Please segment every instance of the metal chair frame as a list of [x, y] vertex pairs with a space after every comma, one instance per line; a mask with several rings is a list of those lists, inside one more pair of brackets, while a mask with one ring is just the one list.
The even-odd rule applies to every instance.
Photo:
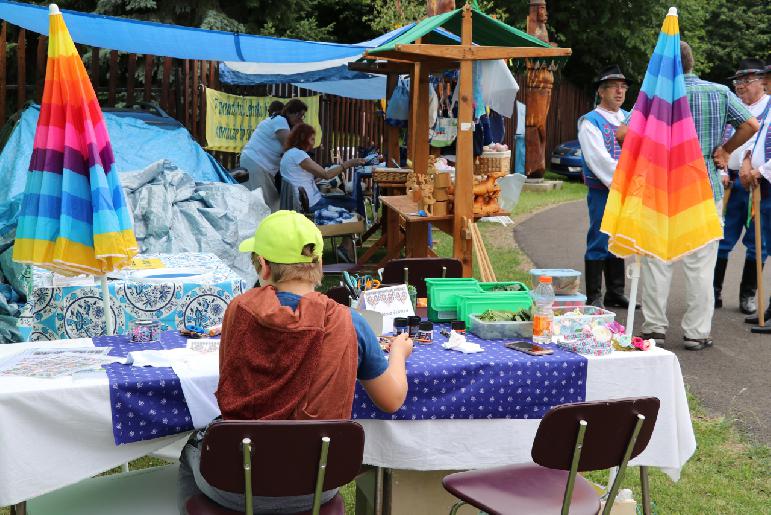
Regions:
[[[601, 515], [610, 515], [617, 494], [624, 477], [630, 459], [641, 429], [645, 420], [645, 416], [637, 413], [637, 420], [629, 440], [621, 463], [610, 490], [606, 495], [606, 503]], [[568, 515], [571, 502], [586, 431], [589, 424], [584, 420], [580, 420], [569, 473], [562, 504], [561, 515]], [[644, 515], [651, 515], [647, 466], [640, 466], [643, 509]], [[451, 508], [449, 515], [455, 515], [462, 506], [469, 503], [463, 501], [458, 501]]]
[[[312, 515], [319, 515], [328, 458], [328, 453], [331, 440], [328, 436], [321, 437], [321, 447], [312, 506]], [[252, 488], [252, 447], [250, 438], [244, 438], [241, 443], [243, 458], [243, 465], [245, 488], [244, 487], [245, 507], [245, 515], [254, 515]]]

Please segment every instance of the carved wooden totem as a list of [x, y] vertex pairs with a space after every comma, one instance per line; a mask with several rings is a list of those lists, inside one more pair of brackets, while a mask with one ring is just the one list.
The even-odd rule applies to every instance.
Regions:
[[[526, 60], [527, 70], [524, 99], [527, 108], [525, 141], [526, 145], [526, 155], [525, 170], [528, 178], [542, 178], [545, 173], [546, 135], [546, 122], [549, 110], [554, 79], [553, 74], [544, 64], [533, 60]], [[527, 33], [549, 43], [549, 38], [546, 26], [548, 16], [545, 0], [530, 0], [529, 11], [527, 22]]]

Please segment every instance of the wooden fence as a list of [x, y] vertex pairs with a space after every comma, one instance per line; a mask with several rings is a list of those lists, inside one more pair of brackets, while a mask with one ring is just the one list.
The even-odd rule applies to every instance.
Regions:
[[[218, 62], [187, 60], [149, 55], [140, 55], [76, 45], [87, 66], [91, 82], [103, 107], [129, 107], [146, 102], [154, 102], [188, 129], [195, 140], [205, 146], [206, 103], [205, 87], [240, 95], [289, 97], [313, 95], [317, 93], [288, 84], [245, 86], [220, 85], [218, 78]], [[3, 22], [0, 28], [0, 119], [3, 123], [29, 100], [41, 102], [47, 57], [47, 37]], [[320, 95], [320, 121], [323, 135], [315, 158], [325, 164], [331, 163], [336, 150], [345, 160], [353, 156], [358, 148], [376, 146], [382, 149], [384, 141], [384, 122], [380, 102], [350, 99], [331, 95]], [[558, 143], [576, 137], [576, 119], [590, 108], [590, 98], [572, 84], [557, 80], [554, 85], [547, 129], [547, 156]], [[231, 169], [238, 165], [238, 153], [213, 152], [225, 167]], [[506, 119], [506, 143], [513, 148], [516, 119]], [[517, 99], [522, 100], [521, 89]]]

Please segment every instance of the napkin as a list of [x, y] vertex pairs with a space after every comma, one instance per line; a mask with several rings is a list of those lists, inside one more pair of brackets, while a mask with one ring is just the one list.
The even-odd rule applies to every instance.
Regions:
[[455, 331], [451, 331], [450, 336], [448, 341], [442, 344], [442, 347], [449, 350], [453, 350], [468, 354], [469, 353], [475, 353], [483, 351], [482, 347], [478, 344], [467, 341], [465, 336]]

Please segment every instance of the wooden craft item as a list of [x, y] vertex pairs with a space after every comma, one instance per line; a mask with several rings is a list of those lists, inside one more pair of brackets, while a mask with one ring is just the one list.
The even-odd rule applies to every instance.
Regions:
[[479, 230], [475, 223], [471, 223], [469, 228], [470, 230], [473, 247], [476, 253], [479, 266], [480, 276], [483, 282], [496, 282], [496, 277]]
[[449, 200], [449, 196], [447, 188], [435, 188], [433, 193], [433, 197], [438, 201], [445, 201]]
[[451, 182], [451, 178], [449, 172], [438, 172], [435, 177], [434, 182], [435, 188], [446, 188], [450, 186]]
[[437, 200], [433, 205], [433, 216], [444, 216], [448, 215], [448, 201], [441, 201]]

